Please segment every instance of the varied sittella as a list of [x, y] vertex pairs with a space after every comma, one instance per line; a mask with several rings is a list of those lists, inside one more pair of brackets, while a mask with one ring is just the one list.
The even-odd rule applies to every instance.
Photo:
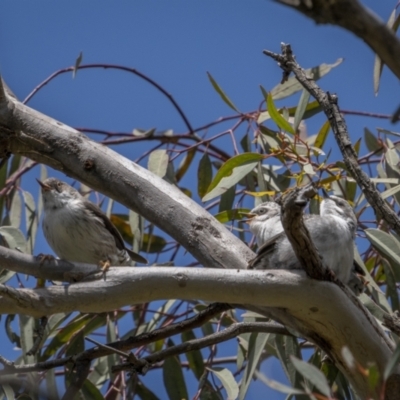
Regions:
[[105, 269], [109, 266], [133, 266], [135, 261], [147, 264], [147, 260], [143, 257], [126, 248], [122, 237], [117, 229], [99, 207], [87, 200], [75, 189], [66, 183], [54, 178], [48, 178], [44, 182], [38, 181], [41, 187], [44, 208], [43, 229], [46, 239], [53, 250], [60, 258], [66, 261], [102, 265]]

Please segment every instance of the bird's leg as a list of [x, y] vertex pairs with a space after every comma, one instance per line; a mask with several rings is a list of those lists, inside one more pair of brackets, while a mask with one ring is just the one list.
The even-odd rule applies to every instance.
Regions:
[[35, 257], [39, 262], [41, 266], [42, 265], [43, 265], [45, 261], [49, 261], [48, 262], [56, 260], [56, 259], [53, 255], [40, 253], [40, 254]]

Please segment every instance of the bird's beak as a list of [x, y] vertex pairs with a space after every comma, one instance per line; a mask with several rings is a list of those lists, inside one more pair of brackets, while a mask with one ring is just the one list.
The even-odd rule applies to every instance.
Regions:
[[51, 189], [51, 187], [50, 186], [45, 184], [38, 179], [36, 179], [39, 184], [41, 187], [42, 191], [50, 191]]
[[243, 216], [247, 217], [247, 219], [243, 219], [239, 221], [249, 224], [252, 221], [255, 216], [256, 218], [256, 214], [252, 213], [242, 213]]

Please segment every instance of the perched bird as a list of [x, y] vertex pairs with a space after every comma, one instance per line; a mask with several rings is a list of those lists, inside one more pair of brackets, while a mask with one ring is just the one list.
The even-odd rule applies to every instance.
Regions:
[[283, 227], [281, 221], [281, 207], [275, 202], [271, 201], [269, 202], [265, 202], [254, 208], [247, 216], [249, 218], [247, 221], [250, 227], [251, 232], [255, 235], [258, 247], [260, 247], [271, 238], [279, 233], [283, 232]]
[[121, 234], [99, 207], [87, 200], [75, 189], [66, 183], [54, 178], [48, 178], [44, 182], [38, 181], [41, 187], [44, 208], [43, 229], [46, 239], [53, 250], [61, 259], [68, 261], [101, 265], [104, 269], [111, 265], [116, 266], [129, 266], [134, 265], [133, 261], [148, 264], [146, 259], [125, 247]]
[[[360, 267], [354, 264], [354, 241], [357, 224], [356, 218], [352, 209], [346, 200], [336, 196], [331, 196], [322, 201], [320, 209], [320, 215], [304, 215], [305, 223], [310, 233], [312, 239], [323, 259], [325, 265], [329, 267], [342, 282], [348, 285], [356, 293], [362, 292], [363, 285], [355, 272], [360, 272]], [[251, 232], [256, 235], [257, 242], [260, 247], [258, 255], [251, 263], [252, 268], [276, 268], [291, 269], [302, 268], [295, 255], [291, 245], [284, 232], [280, 218], [281, 210], [280, 206], [274, 202], [266, 202], [254, 208], [248, 216], [250, 217], [249, 223]]]

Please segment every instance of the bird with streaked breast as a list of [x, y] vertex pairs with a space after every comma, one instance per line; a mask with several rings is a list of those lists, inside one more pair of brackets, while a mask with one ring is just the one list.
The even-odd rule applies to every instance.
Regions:
[[[363, 275], [364, 271], [354, 261], [354, 241], [357, 225], [357, 220], [351, 207], [346, 200], [336, 196], [331, 196], [321, 201], [320, 215], [304, 215], [304, 220], [313, 241], [323, 259], [325, 265], [329, 267], [342, 282], [346, 284], [357, 294], [361, 293], [364, 289], [362, 281], [358, 278], [357, 273]], [[275, 202], [266, 202], [256, 207], [248, 214], [250, 230], [256, 237], [259, 248], [258, 256], [250, 263], [252, 268], [270, 269], [274, 268], [293, 269], [301, 268], [300, 264], [295, 255], [291, 245], [284, 232], [280, 217], [282, 208]]]
[[48, 178], [44, 182], [38, 181], [41, 187], [43, 202], [44, 216], [42, 225], [45, 237], [50, 246], [60, 259], [75, 262], [101, 265], [124, 266], [133, 266], [135, 261], [140, 263], [147, 264], [147, 260], [140, 255], [126, 248], [121, 235], [117, 229], [99, 207], [87, 200], [75, 189], [66, 183], [54, 178]]

